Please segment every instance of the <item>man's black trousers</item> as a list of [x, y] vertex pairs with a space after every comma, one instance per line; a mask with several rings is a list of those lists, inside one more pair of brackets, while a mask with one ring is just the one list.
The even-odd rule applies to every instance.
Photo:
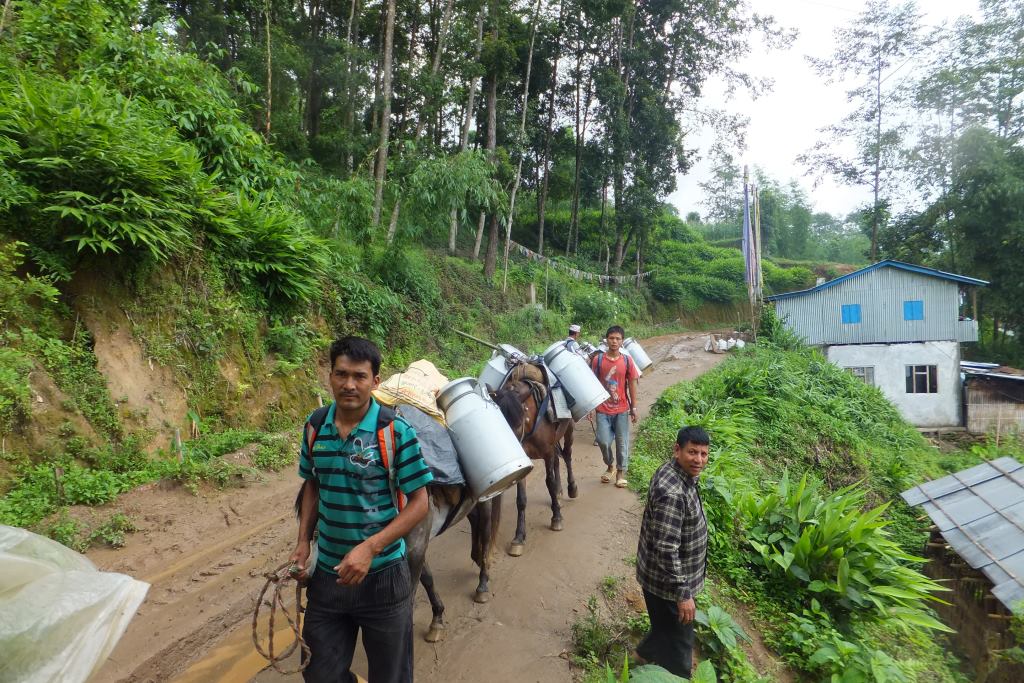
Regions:
[[661, 666], [677, 676], [690, 678], [692, 666], [692, 653], [694, 642], [694, 632], [693, 623], [682, 624], [679, 620], [678, 604], [674, 601], [664, 599], [654, 595], [645, 589], [643, 593], [651, 623], [651, 629], [637, 647], [637, 652], [643, 659]]
[[304, 617], [303, 637], [311, 652], [309, 664], [303, 673], [305, 683], [354, 683], [355, 679], [350, 670], [358, 632], [362, 631], [362, 640], [368, 663], [367, 680], [371, 683], [411, 683], [413, 679], [413, 634], [411, 589], [408, 563], [404, 559], [368, 575], [359, 585], [343, 586], [336, 583], [337, 575], [318, 568], [312, 576], [307, 591], [307, 606]]

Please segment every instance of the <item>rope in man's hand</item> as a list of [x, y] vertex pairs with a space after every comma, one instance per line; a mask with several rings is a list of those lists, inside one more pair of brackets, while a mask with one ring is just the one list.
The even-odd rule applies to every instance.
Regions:
[[[301, 596], [302, 584], [298, 581], [299, 569], [287, 562], [270, 573], [265, 574], [266, 581], [257, 601], [252, 623], [252, 637], [255, 648], [259, 654], [269, 661], [272, 668], [281, 673], [287, 675], [298, 673], [305, 669], [310, 659], [310, 649], [302, 639], [298, 616], [301, 611]], [[294, 636], [294, 640], [286, 650], [279, 654], [274, 654], [275, 617], [278, 607], [285, 617]], [[275, 585], [270, 600], [269, 629], [268, 646], [266, 651], [262, 648], [258, 636], [258, 618], [266, 595], [271, 585]], [[284, 603], [282, 594], [288, 581], [295, 582], [295, 618], [292, 617]], [[296, 670], [285, 670], [281, 663], [291, 655], [297, 647], [301, 647], [301, 664]]]

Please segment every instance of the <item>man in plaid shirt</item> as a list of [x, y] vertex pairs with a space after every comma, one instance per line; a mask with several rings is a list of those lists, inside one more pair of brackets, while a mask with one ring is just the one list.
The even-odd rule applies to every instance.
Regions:
[[661, 466], [652, 478], [640, 532], [637, 556], [637, 578], [642, 588], [652, 628], [635, 650], [639, 659], [658, 664], [678, 676], [690, 678], [694, 637], [695, 596], [704, 586], [707, 549], [707, 524], [698, 489], [698, 478], [708, 461], [709, 436], [701, 427], [685, 427], [679, 431], [673, 447], [673, 458]]

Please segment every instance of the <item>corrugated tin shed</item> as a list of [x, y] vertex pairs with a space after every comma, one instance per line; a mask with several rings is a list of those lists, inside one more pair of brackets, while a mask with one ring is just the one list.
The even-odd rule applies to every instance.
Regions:
[[1024, 599], [1024, 465], [1009, 457], [1003, 457], [915, 487], [900, 494], [910, 506], [922, 505], [950, 547], [970, 566], [983, 572], [993, 584], [992, 594], [1011, 610]]

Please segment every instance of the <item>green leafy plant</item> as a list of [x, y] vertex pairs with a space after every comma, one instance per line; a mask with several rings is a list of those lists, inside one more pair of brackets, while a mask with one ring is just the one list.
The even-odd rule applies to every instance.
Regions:
[[904, 552], [890, 537], [885, 528], [891, 523], [883, 518], [888, 503], [865, 511], [863, 507], [865, 494], [863, 486], [855, 484], [829, 493], [822, 493], [820, 484], [804, 475], [798, 483], [791, 483], [787, 471], [774, 491], [766, 495], [747, 494], [740, 498], [739, 507], [746, 521], [754, 563], [769, 575], [817, 594], [822, 601], [832, 603], [847, 610], [874, 609], [883, 617], [892, 617], [926, 628], [945, 631], [950, 630], [925, 611], [924, 603], [939, 599], [934, 594], [945, 589], [916, 570], [911, 565], [924, 561]]
[[88, 543], [102, 543], [115, 548], [122, 548], [125, 544], [125, 534], [136, 532], [137, 528], [131, 520], [124, 513], [117, 513], [95, 528], [89, 535]]
[[602, 579], [600, 588], [605, 597], [609, 599], [614, 597], [621, 581], [619, 577], [613, 576], [606, 576]]
[[728, 612], [714, 604], [706, 610], [697, 609], [695, 619], [702, 636], [701, 643], [707, 645], [711, 651], [717, 655], [721, 655], [728, 651], [736, 649], [740, 642], [752, 642], [747, 634]]

